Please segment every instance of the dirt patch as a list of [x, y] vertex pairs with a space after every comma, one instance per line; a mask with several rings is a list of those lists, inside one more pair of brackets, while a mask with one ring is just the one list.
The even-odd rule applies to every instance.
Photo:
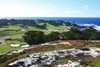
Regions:
[[59, 42], [68, 42], [74, 45], [86, 45], [92, 43], [90, 41], [86, 40], [59, 40]]

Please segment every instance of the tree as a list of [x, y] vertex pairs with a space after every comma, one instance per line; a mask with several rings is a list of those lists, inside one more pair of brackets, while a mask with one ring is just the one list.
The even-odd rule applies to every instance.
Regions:
[[61, 39], [60, 38], [60, 33], [56, 32], [51, 32], [51, 33], [45, 36], [45, 41], [47, 41], [48, 42], [49, 41], [53, 41]]
[[93, 28], [88, 28], [90, 29], [86, 29], [82, 31], [82, 38], [81, 39], [85, 40], [89, 40], [89, 39], [92, 35], [93, 34], [97, 31]]
[[76, 28], [72, 29], [71, 30], [67, 32], [63, 32], [62, 35], [62, 39], [73, 40], [77, 40], [81, 39], [81, 36], [82, 32]]
[[28, 31], [28, 33], [27, 31], [23, 37], [24, 41], [29, 44], [32, 45], [33, 44], [37, 44], [45, 42], [44, 41], [44, 33], [41, 31]]
[[92, 35], [90, 38], [90, 40], [100, 40], [100, 32], [97, 32], [93, 34]]
[[74, 34], [74, 33], [70, 31], [68, 32], [63, 32], [62, 35], [62, 39], [67, 40], [71, 40], [75, 39]]

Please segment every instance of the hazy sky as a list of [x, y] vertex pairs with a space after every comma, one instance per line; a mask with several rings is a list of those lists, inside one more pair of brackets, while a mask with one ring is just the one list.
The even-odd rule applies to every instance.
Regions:
[[100, 0], [0, 0], [0, 17], [100, 17]]

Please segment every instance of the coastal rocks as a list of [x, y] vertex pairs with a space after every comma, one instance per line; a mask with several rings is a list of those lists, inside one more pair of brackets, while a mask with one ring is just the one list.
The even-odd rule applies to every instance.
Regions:
[[84, 67], [82, 66], [81, 66], [79, 61], [73, 61], [69, 60], [67, 64], [62, 64], [64, 65], [60, 64], [56, 66], [58, 67]]
[[[89, 55], [93, 57], [94, 58], [98, 56], [100, 56], [100, 48], [95, 48], [91, 47], [93, 48], [75, 48], [62, 50], [58, 50], [45, 52], [36, 53], [27, 55], [25, 58], [21, 58], [17, 60], [15, 60], [15, 61], [10, 63], [9, 65], [8, 63], [8, 67], [12, 67], [11, 66], [13, 67], [17, 65], [20, 67], [22, 66], [23, 67], [28, 67], [26, 66], [30, 67], [34, 66], [32, 67], [38, 67], [40, 64], [40, 66], [43, 65], [50, 65], [54, 64], [53, 61], [54, 63], [57, 59], [66, 57], [67, 56], [78, 57], [78, 53], [79, 54], [83, 55], [81, 56], [85, 55], [83, 56], [87, 55], [85, 56]], [[76, 63], [73, 62], [69, 63], [73, 65], [74, 64], [78, 65], [76, 64], [80, 64], [77, 62], [78, 63], [74, 62]]]

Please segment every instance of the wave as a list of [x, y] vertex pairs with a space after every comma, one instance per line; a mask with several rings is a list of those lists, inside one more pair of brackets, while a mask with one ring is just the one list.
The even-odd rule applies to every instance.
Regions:
[[78, 25], [87, 26], [92, 26], [98, 31], [100, 31], [100, 26], [99, 25], [91, 24], [80, 24]]

